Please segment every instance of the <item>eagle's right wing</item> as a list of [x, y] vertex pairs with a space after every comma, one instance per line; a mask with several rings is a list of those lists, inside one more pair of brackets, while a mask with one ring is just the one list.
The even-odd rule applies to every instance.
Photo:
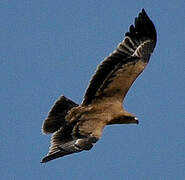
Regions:
[[135, 80], [144, 69], [149, 61], [150, 56], [154, 49], [155, 48], [157, 36], [155, 28], [152, 22], [149, 18], [143, 8], [143, 10], [135, 20], [135, 26], [131, 25], [129, 31], [125, 34], [125, 38], [118, 46], [115, 51], [108, 56], [99, 66], [95, 74], [92, 78], [89, 85], [88, 89], [86, 91], [82, 105], [87, 105], [93, 103], [100, 102], [105, 103], [118, 103], [121, 105], [126, 94], [131, 86]]

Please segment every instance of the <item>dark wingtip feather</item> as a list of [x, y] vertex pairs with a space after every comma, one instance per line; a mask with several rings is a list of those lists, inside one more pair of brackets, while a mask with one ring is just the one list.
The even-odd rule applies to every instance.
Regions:
[[142, 8], [142, 12], [141, 13], [146, 15], [147, 16], [146, 12], [144, 8]]
[[50, 154], [50, 153], [44, 157], [41, 161], [41, 163], [45, 163], [58, 158], [71, 154], [75, 152], [79, 152], [74, 150], [75, 151], [69, 151], [62, 148], [58, 147], [58, 150], [57, 151]]
[[56, 154], [49, 155], [43, 158], [40, 163], [45, 163], [58, 158], [61, 157], [62, 157], [60, 153], [54, 153]]
[[125, 36], [128, 36], [136, 40], [136, 41], [141, 37], [147, 37], [153, 40], [156, 45], [157, 37], [157, 35], [155, 27], [153, 23], [150, 19], [145, 10], [143, 8], [142, 10], [139, 14], [135, 19], [134, 26], [132, 25], [130, 26], [129, 31], [130, 32], [125, 33]]
[[153, 39], [156, 44], [157, 38], [157, 34], [156, 29], [153, 23], [147, 14], [145, 10], [146, 9], [142, 9], [141, 15], [141, 19], [143, 16], [143, 21], [147, 20], [145, 21], [147, 21], [146, 26], [147, 24], [149, 31], [150, 29], [149, 34], [151, 38], [152, 39]]

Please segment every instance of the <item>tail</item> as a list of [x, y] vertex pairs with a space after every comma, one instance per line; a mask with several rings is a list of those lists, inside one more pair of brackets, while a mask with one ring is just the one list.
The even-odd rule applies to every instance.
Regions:
[[66, 116], [68, 111], [72, 108], [77, 106], [79, 105], [75, 103], [64, 96], [61, 96], [56, 102], [48, 114], [48, 116], [43, 123], [42, 130], [43, 134], [52, 133], [60, 129], [65, 123], [65, 116]]

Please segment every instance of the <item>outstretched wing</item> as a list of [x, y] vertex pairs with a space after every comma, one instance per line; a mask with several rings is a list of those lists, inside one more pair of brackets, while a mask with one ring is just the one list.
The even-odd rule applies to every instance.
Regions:
[[135, 26], [131, 25], [128, 32], [125, 34], [125, 38], [118, 46], [115, 51], [106, 58], [99, 66], [95, 74], [92, 78], [83, 100], [82, 105], [87, 105], [92, 103], [103, 98], [110, 98], [114, 98], [118, 101], [122, 102], [131, 85], [132, 85], [135, 80], [144, 69], [149, 61], [150, 56], [154, 49], [156, 44], [157, 37], [155, 28], [152, 22], [147, 15], [144, 9], [142, 11], [135, 20]]
[[54, 133], [54, 135], [52, 136], [50, 149], [48, 154], [42, 159], [41, 163], [45, 163], [47, 162], [55, 159], [61, 157], [74, 153], [80, 152], [84, 150], [90, 150], [93, 146], [93, 144], [99, 139], [97, 139], [94, 137], [88, 137], [74, 138], [72, 135], [73, 126], [63, 126], [61, 129]]

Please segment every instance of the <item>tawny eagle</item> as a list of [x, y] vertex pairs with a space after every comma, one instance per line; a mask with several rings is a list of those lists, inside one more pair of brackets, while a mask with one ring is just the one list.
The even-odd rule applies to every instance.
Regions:
[[54, 133], [51, 139], [51, 146], [48, 155], [42, 159], [41, 163], [44, 163], [57, 158], [74, 153], [80, 152], [84, 150], [90, 150], [96, 142], [100, 139], [103, 130], [106, 125], [117, 124], [127, 124], [134, 123], [138, 124], [138, 118], [134, 115], [126, 111], [123, 107], [123, 100], [129, 89], [135, 80], [144, 69], [149, 61], [151, 54], [155, 48], [157, 36], [154, 25], [146, 13], [143, 8], [135, 20], [134, 25], [130, 26], [129, 31], [125, 34], [125, 38], [109, 56], [105, 58], [103, 62], [98, 67], [95, 74], [92, 78], [87, 89], [82, 102], [80, 105], [63, 96], [58, 99], [50, 111], [42, 126], [42, 132], [45, 134], [50, 133]]

